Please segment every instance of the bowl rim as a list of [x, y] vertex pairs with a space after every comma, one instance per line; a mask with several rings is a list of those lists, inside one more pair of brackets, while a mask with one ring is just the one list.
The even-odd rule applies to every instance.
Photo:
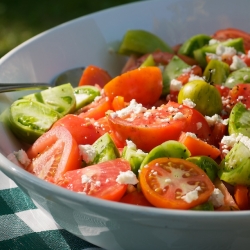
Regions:
[[[241, 217], [250, 216], [250, 211], [222, 211], [218, 212], [214, 211], [196, 211], [186, 210], [168, 209], [152, 207], [144, 207], [127, 204], [118, 202], [114, 202], [93, 197], [76, 193], [40, 179], [8, 160], [4, 155], [0, 153], [0, 168], [8, 177], [13, 179], [20, 178], [25, 179], [37, 187], [41, 188], [65, 199], [79, 203], [82, 202], [86, 202], [94, 206], [105, 207], [112, 210], [117, 210], [125, 212], [131, 211], [136, 214], [144, 214], [148, 216], [153, 215], [166, 216], [164, 215], [178, 216], [178, 218], [190, 216], [210, 220], [211, 217], [216, 218], [229, 218], [231, 219], [235, 217], [235, 220], [237, 220]], [[13, 49], [1, 58], [0, 59], [0, 64], [21, 48], [28, 45], [41, 37], [52, 32], [57, 29], [66, 26], [71, 25], [79, 20], [83, 20], [95, 16], [102, 15], [102, 13], [122, 8], [125, 6], [137, 5], [141, 5], [143, 3], [139, 1], [137, 2], [127, 3], [125, 4], [102, 10], [83, 16], [76, 18], [56, 26], [52, 28], [38, 34], [19, 45]], [[151, 0], [144, 1], [144, 4], [146, 4], [153, 1]], [[164, 2], [164, 0], [154, 0], [154, 2]]]

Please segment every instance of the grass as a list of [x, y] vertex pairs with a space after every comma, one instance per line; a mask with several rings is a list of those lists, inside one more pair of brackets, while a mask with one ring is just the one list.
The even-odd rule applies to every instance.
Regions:
[[40, 1], [24, 0], [1, 0], [0, 5], [0, 57], [1, 57], [16, 46], [30, 38], [46, 30], [62, 23], [84, 15], [111, 7], [132, 2], [138, 1], [140, 0], [62, 0], [58, 1], [54, 0], [44, 0]]

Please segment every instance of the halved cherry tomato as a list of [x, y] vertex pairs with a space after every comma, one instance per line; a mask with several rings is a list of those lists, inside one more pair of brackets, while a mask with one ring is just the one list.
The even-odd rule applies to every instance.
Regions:
[[107, 97], [102, 97], [99, 99], [94, 101], [88, 105], [78, 111], [77, 114], [82, 118], [92, 118], [96, 120], [105, 116], [105, 115], [108, 110], [112, 110], [112, 101]]
[[80, 86], [87, 85], [91, 85], [95, 86], [96, 84], [103, 88], [105, 84], [109, 82], [112, 78], [109, 74], [108, 72], [101, 68], [94, 65], [90, 65], [85, 68], [81, 77], [78, 85]]
[[212, 126], [211, 131], [211, 138], [210, 143], [215, 146], [215, 147], [220, 148], [220, 143], [222, 139], [227, 133], [227, 125], [226, 125], [222, 123], [218, 122], [219, 123], [216, 123]]
[[67, 128], [78, 144], [83, 144], [81, 145], [89, 144], [93, 144], [100, 136], [100, 135], [96, 130], [95, 126], [91, 123], [87, 121], [79, 116], [71, 114], [69, 114], [63, 117], [53, 124], [52, 128], [59, 126], [62, 126]]
[[145, 198], [144, 194], [140, 191], [135, 191], [127, 193], [121, 198], [120, 202], [130, 204], [144, 206], [148, 206], [152, 207], [153, 205]]
[[108, 120], [111, 128], [115, 134], [121, 141], [132, 140], [136, 144], [139, 149], [149, 152], [153, 148], [168, 140], [178, 140], [179, 137], [182, 131], [186, 131], [195, 133], [205, 140], [209, 140], [210, 133], [210, 129], [205, 118], [196, 111], [186, 106], [173, 102], [169, 102], [165, 105], [163, 105], [156, 109], [147, 110], [146, 115], [143, 113], [136, 114], [133, 118], [133, 114], [131, 111], [126, 117], [121, 117], [109, 115]]
[[109, 83], [104, 86], [104, 91], [111, 101], [117, 96], [123, 96], [125, 102], [130, 102], [133, 98], [139, 103], [146, 105], [152, 105], [158, 100], [162, 93], [162, 86], [163, 88], [162, 79], [162, 75], [161, 70], [157, 67], [144, 67], [140, 68], [126, 72], [112, 79]]
[[27, 150], [27, 154], [30, 159], [32, 159], [31, 164], [27, 167], [27, 171], [28, 171], [40, 178], [48, 181], [56, 183], [59, 178], [67, 171], [80, 168], [81, 166], [81, 159], [77, 142], [75, 140], [70, 133], [65, 127], [59, 126], [50, 130], [37, 139], [33, 145]]
[[234, 188], [234, 198], [236, 203], [240, 209], [241, 210], [249, 210], [250, 208], [249, 191], [247, 186], [240, 185], [236, 185]]
[[193, 137], [188, 135], [188, 134], [183, 132], [178, 140], [182, 143], [188, 148], [191, 153], [191, 156], [199, 156], [203, 155], [204, 156], [208, 156], [212, 158], [212, 159], [216, 159], [221, 153], [219, 149], [214, 146], [209, 144], [198, 138]]
[[149, 202], [157, 207], [176, 209], [189, 209], [195, 206], [203, 203], [208, 200], [214, 189], [214, 185], [202, 169], [190, 162], [179, 158], [159, 158], [152, 161], [144, 167], [141, 170], [139, 177], [140, 184], [142, 191]]
[[245, 50], [249, 50], [250, 48], [250, 34], [246, 32], [239, 29], [233, 28], [229, 28], [225, 29], [218, 30], [213, 34], [213, 38], [222, 41], [224, 41], [229, 39], [240, 38], [240, 37], [243, 38]]
[[119, 184], [116, 180], [120, 172], [125, 172], [131, 169], [128, 161], [119, 158], [114, 160], [108, 161], [93, 165], [80, 169], [66, 172], [60, 180], [59, 179], [58, 185], [73, 191], [100, 198], [115, 201], [119, 201], [125, 193], [127, 188], [127, 184]]

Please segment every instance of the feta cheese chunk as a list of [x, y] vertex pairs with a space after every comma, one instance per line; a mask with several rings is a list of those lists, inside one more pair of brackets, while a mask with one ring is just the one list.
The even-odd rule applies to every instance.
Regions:
[[138, 180], [135, 174], [130, 170], [129, 170], [125, 172], [120, 172], [120, 173], [117, 177], [116, 182], [120, 184], [129, 184], [134, 185], [138, 183]]

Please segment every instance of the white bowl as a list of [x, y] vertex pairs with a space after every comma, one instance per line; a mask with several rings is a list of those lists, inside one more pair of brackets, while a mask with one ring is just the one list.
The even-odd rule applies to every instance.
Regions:
[[[110, 52], [109, 48], [115, 48], [116, 44], [122, 37], [127, 29], [144, 29], [154, 33], [172, 45], [182, 42], [189, 37], [198, 33], [204, 33], [211, 34], [220, 28], [234, 27], [249, 31], [250, 15], [250, 0], [231, 1], [227, 0], [157, 0], [153, 1], [144, 1], [110, 9], [86, 16], [61, 25], [37, 36], [24, 43], [0, 59], [0, 82], [40, 82], [49, 81], [61, 71], [79, 66], [94, 64], [106, 69], [114, 76], [119, 73], [125, 59]], [[31, 197], [37, 206], [43, 210], [50, 216], [63, 228], [89, 242], [104, 248], [117, 250], [124, 249], [199, 249], [246, 249], [250, 244], [250, 211], [228, 212], [210, 212], [180, 211], [128, 205], [103, 200], [81, 195], [56, 186], [39, 179], [7, 160], [5, 156], [15, 150], [20, 149], [20, 144], [2, 123], [0, 129], [0, 169], [8, 176], [15, 181], [20, 188]], [[11, 102], [24, 93], [0, 94], [0, 111], [4, 110]]]

